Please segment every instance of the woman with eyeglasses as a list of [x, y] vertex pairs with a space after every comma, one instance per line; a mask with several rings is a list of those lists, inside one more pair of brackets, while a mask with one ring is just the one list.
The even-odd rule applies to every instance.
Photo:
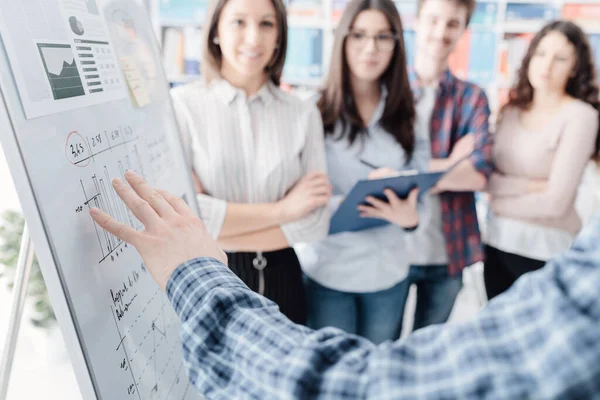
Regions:
[[[416, 138], [415, 131], [424, 131], [415, 124], [416, 114], [407, 72], [401, 21], [397, 10], [392, 0], [354, 0], [349, 3], [342, 16], [336, 31], [329, 74], [318, 104], [324, 124], [327, 167], [334, 194], [329, 207], [333, 210], [358, 181], [391, 169], [426, 169], [428, 153], [427, 142]], [[404, 304], [405, 281], [411, 260], [402, 242], [407, 234], [403, 228], [412, 228], [418, 224], [415, 192], [406, 200], [399, 199], [393, 192], [389, 192], [387, 203], [370, 197], [365, 199], [366, 206], [359, 206], [362, 217], [386, 219], [392, 224], [358, 232], [347, 232], [331, 235], [322, 241], [299, 248], [299, 255], [306, 279], [309, 326], [316, 329], [330, 325], [364, 337], [376, 343], [399, 338]]]

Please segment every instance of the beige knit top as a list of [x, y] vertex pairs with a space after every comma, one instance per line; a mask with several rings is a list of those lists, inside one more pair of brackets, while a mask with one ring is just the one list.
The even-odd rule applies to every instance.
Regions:
[[[588, 104], [579, 100], [573, 100], [562, 108], [560, 112], [549, 116], [545, 125], [533, 130], [524, 129], [520, 123], [520, 110], [512, 108], [506, 110], [494, 136], [493, 154], [495, 169], [489, 182], [488, 189], [491, 195], [491, 207], [495, 215], [517, 219], [545, 226], [559, 229], [575, 234], [581, 227], [581, 222], [575, 210], [574, 204], [576, 195], [584, 170], [594, 150], [599, 120], [598, 111]], [[528, 193], [528, 183], [529, 179], [547, 179], [547, 187], [545, 191], [536, 193]]]

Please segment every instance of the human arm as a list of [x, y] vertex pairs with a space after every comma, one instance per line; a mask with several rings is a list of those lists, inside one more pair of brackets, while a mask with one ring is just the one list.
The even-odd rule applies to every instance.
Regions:
[[501, 197], [505, 197], [523, 195], [523, 194], [540, 192], [546, 190], [547, 184], [547, 180], [543, 179], [529, 179], [524, 177], [507, 175], [497, 172], [493, 172], [488, 181], [486, 190], [489, 194], [498, 198]]
[[[329, 229], [330, 215], [328, 204], [331, 196], [331, 186], [329, 185], [329, 192], [324, 196], [320, 196], [317, 203], [318, 207], [312, 209], [312, 211], [300, 218], [281, 225], [282, 231], [290, 245], [305, 242], [313, 242], [324, 238], [327, 234]], [[325, 148], [323, 126], [320, 114], [318, 110], [314, 104], [310, 104], [302, 121], [306, 130], [306, 139], [304, 147], [301, 154], [301, 162], [303, 171], [307, 174], [315, 172], [325, 174], [326, 170]]]
[[430, 171], [443, 171], [458, 163], [452, 170], [439, 181], [434, 192], [453, 191], [478, 191], [484, 189], [488, 178], [492, 171], [492, 137], [489, 131], [489, 123], [490, 111], [487, 97], [481, 88], [472, 88], [473, 92], [471, 96], [462, 107], [459, 123], [463, 132], [461, 137], [454, 145], [449, 157], [444, 159], [431, 159], [430, 164]]
[[[568, 253], [549, 263], [544, 269], [525, 275], [509, 291], [493, 300], [473, 320], [449, 325], [436, 325], [418, 331], [405, 339], [376, 346], [365, 339], [331, 328], [314, 331], [288, 321], [278, 310], [276, 304], [251, 291], [226, 266], [224, 256], [185, 203], [167, 193], [159, 197], [141, 180], [128, 173], [127, 178], [142, 199], [127, 186], [115, 185], [117, 193], [145, 226], [144, 232], [137, 232], [96, 209], [91, 214], [99, 225], [131, 244], [139, 251], [154, 279], [164, 289], [181, 321], [183, 352], [191, 381], [202, 394], [210, 398], [263, 399], [321, 398], [350, 399], [444, 398], [503, 399], [526, 398], [590, 398], [600, 391], [600, 341], [596, 335], [600, 320], [600, 303], [596, 288], [600, 286], [600, 217], [582, 233]], [[170, 211], [165, 202], [173, 206]]]
[[497, 198], [492, 203], [492, 210], [499, 215], [516, 218], [557, 218], [565, 214], [568, 208], [573, 202], [585, 168], [594, 150], [596, 137], [598, 130], [598, 116], [595, 110], [584, 109], [586, 112], [571, 119], [560, 136], [550, 173], [548, 178], [546, 190], [536, 193], [528, 193], [518, 196]]
[[[214, 238], [232, 238], [238, 236], [249, 237], [251, 233], [269, 230], [302, 217], [327, 201], [324, 200], [310, 208], [311, 204], [319, 201], [324, 191], [326, 195], [330, 190], [328, 179], [325, 174], [304, 174], [299, 181], [285, 198], [277, 201], [258, 203], [234, 202], [226, 201], [227, 198], [218, 198], [217, 193], [223, 193], [218, 187], [228, 183], [222, 181], [224, 175], [205, 161], [210, 158], [205, 129], [201, 129], [201, 122], [194, 107], [196, 103], [189, 96], [189, 91], [173, 89], [173, 101], [177, 120], [190, 163], [199, 206], [200, 214], [208, 230]], [[201, 178], [210, 179], [210, 185]], [[279, 193], [279, 186], [275, 186], [275, 190]], [[210, 193], [213, 188], [216, 193]], [[201, 117], [206, 113], [200, 113]], [[276, 181], [273, 185], [279, 185]], [[210, 171], [210, 175], [205, 174]]]
[[[320, 172], [310, 172], [299, 181], [282, 200], [276, 202], [255, 204], [249, 203], [234, 203], [214, 198], [207, 194], [198, 194], [197, 196], [204, 222], [214, 238], [223, 239], [230, 239], [229, 243], [233, 243], [232, 239], [239, 237], [246, 243], [251, 242], [251, 237], [263, 237], [259, 232], [281, 230], [281, 225], [291, 223], [306, 216], [327, 203], [331, 194], [331, 188], [327, 176]], [[259, 238], [254, 249], [259, 248], [261, 240]]]

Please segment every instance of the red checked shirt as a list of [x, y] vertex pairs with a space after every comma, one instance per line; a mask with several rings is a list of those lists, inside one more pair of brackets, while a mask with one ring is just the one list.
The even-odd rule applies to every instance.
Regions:
[[[489, 122], [490, 110], [486, 94], [481, 88], [473, 84], [459, 79], [446, 70], [440, 82], [431, 119], [430, 133], [432, 158], [448, 158], [456, 142], [467, 134], [475, 134], [475, 149], [470, 159], [477, 171], [489, 178], [492, 171], [492, 138], [489, 132]], [[467, 266], [483, 259], [483, 254], [475, 204], [474, 192], [446, 192], [440, 194], [443, 230], [449, 262], [449, 275], [455, 275]], [[419, 99], [421, 89], [415, 72], [411, 69], [409, 76], [415, 98]]]

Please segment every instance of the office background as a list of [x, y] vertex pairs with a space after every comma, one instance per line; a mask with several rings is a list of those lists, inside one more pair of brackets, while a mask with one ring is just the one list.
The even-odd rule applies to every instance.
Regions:
[[[549, 20], [561, 18], [572, 20], [581, 26], [588, 35], [593, 48], [597, 67], [600, 74], [600, 3], [596, 0], [559, 0], [555, 1], [533, 0], [479, 0], [468, 29], [450, 60], [450, 68], [459, 77], [478, 84], [486, 90], [493, 110], [497, 110], [507, 98], [508, 90], [514, 79], [515, 73], [534, 34]], [[286, 87], [300, 91], [313, 90], [319, 86], [326, 73], [333, 40], [333, 32], [348, 0], [287, 0], [289, 23], [288, 50], [283, 78]], [[208, 0], [147, 0], [157, 34], [162, 45], [165, 69], [171, 85], [179, 85], [200, 78], [202, 27], [206, 13]], [[413, 28], [417, 10], [417, 0], [400, 0], [395, 2], [401, 16], [405, 31], [404, 35], [409, 63], [413, 60], [415, 34]]]

